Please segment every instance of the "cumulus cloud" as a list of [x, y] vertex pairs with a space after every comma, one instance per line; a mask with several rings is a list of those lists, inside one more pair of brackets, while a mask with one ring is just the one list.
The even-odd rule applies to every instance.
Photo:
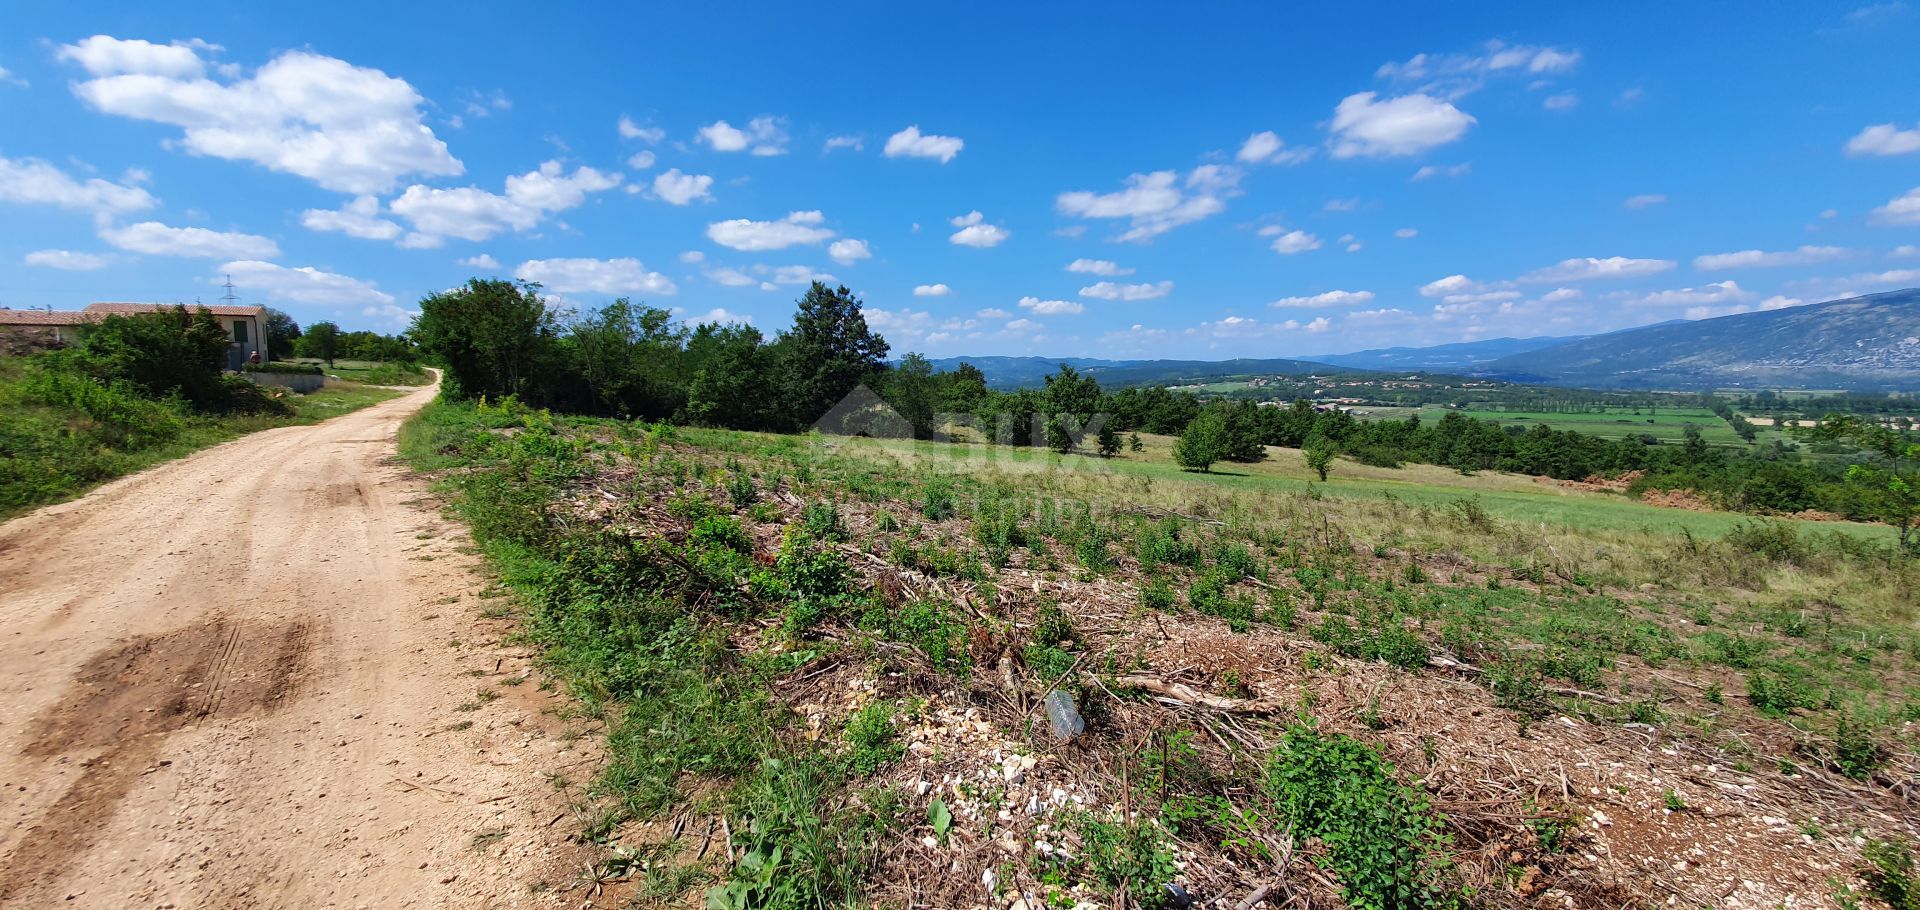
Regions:
[[25, 265], [72, 271], [88, 271], [101, 269], [109, 264], [108, 258], [103, 255], [57, 249], [46, 249], [27, 253], [22, 259]]
[[834, 242], [828, 246], [828, 255], [837, 263], [844, 266], [850, 266], [859, 261], [871, 258], [871, 253], [867, 241], [858, 239], [846, 238]]
[[655, 153], [650, 150], [642, 150], [628, 157], [626, 162], [629, 167], [638, 170], [644, 170], [652, 168], [657, 160]]
[[824, 219], [820, 211], [796, 211], [777, 221], [756, 221], [748, 219], [736, 219], [711, 223], [707, 229], [707, 236], [716, 243], [737, 250], [752, 252], [775, 250], [798, 245], [817, 245], [833, 237], [835, 232], [820, 226]]
[[688, 324], [697, 326], [705, 325], [751, 324], [753, 320], [751, 315], [732, 312], [723, 308], [714, 308], [706, 313], [683, 320]]
[[771, 267], [757, 264], [754, 268], [759, 275], [767, 276], [770, 283], [777, 285], [805, 285], [817, 282], [830, 285], [838, 279], [833, 275], [817, 271], [808, 266], [798, 265]]
[[639, 140], [649, 143], [659, 143], [665, 135], [662, 129], [650, 125], [642, 126], [628, 116], [622, 115], [617, 122], [617, 131], [622, 138]]
[[1663, 204], [1668, 201], [1664, 194], [1640, 194], [1629, 197], [1622, 203], [1624, 208], [1636, 210]]
[[1000, 226], [984, 223], [984, 215], [977, 210], [950, 219], [950, 224], [960, 229], [948, 237], [952, 244], [979, 248], [992, 248], [1007, 240], [1011, 235], [1010, 231]]
[[61, 48], [60, 55], [81, 65], [93, 77], [75, 84], [74, 91], [84, 102], [105, 113], [173, 125], [184, 130], [176, 145], [196, 155], [254, 162], [271, 170], [305, 178], [327, 189], [356, 194], [388, 191], [407, 175], [456, 176], [465, 170], [423, 120], [421, 96], [409, 83], [378, 70], [306, 51], [287, 51], [249, 75], [209, 76], [197, 47], [121, 40], [101, 35]]
[[506, 178], [504, 194], [495, 194], [475, 187], [435, 188], [414, 184], [387, 206], [393, 214], [406, 219], [415, 231], [400, 242], [403, 247], [437, 247], [444, 236], [473, 241], [484, 241], [506, 230], [525, 231], [539, 225], [548, 215], [584, 204], [588, 194], [610, 189], [620, 183], [622, 175], [605, 173], [589, 167], [578, 167], [569, 175], [558, 161], [547, 161], [534, 171]]
[[711, 280], [724, 286], [735, 287], [752, 286], [758, 284], [759, 280], [736, 269], [728, 267], [719, 267], [706, 270], [704, 274]]
[[710, 190], [715, 178], [707, 175], [685, 174], [676, 167], [655, 176], [652, 185], [654, 195], [672, 205], [684, 206], [696, 201], [709, 201], [713, 199]]
[[1669, 260], [1628, 258], [1615, 256], [1602, 259], [1591, 257], [1568, 259], [1554, 265], [1533, 271], [1522, 276], [1517, 280], [1530, 283], [1553, 283], [1600, 279], [1641, 277], [1661, 273], [1673, 269], [1677, 263]]
[[1284, 140], [1272, 131], [1260, 131], [1249, 136], [1235, 156], [1238, 161], [1249, 164], [1294, 164], [1310, 159], [1314, 151], [1310, 148], [1287, 148]]
[[1543, 108], [1550, 111], [1563, 112], [1575, 109], [1579, 103], [1579, 97], [1576, 92], [1568, 91], [1554, 94], [1545, 98], [1542, 104]]
[[1180, 226], [1195, 222], [1225, 210], [1225, 199], [1237, 194], [1241, 175], [1238, 169], [1220, 165], [1203, 165], [1190, 171], [1183, 182], [1175, 170], [1130, 174], [1121, 190], [1104, 194], [1082, 191], [1062, 193], [1056, 198], [1056, 209], [1063, 214], [1088, 219], [1127, 219], [1130, 228], [1115, 238], [1123, 242], [1144, 242]]
[[1039, 315], [1075, 315], [1084, 312], [1085, 306], [1077, 302], [1061, 300], [1044, 300], [1031, 296], [1021, 297], [1017, 304], [1021, 308]]
[[252, 296], [263, 297], [270, 301], [285, 301], [322, 306], [361, 306], [379, 308], [394, 306], [395, 300], [393, 296], [378, 289], [373, 283], [348, 276], [307, 267], [291, 268], [255, 259], [226, 262], [218, 268], [217, 274], [231, 277], [236, 284], [247, 289]]
[[1134, 301], [1154, 299], [1166, 296], [1172, 292], [1175, 283], [1170, 280], [1164, 280], [1156, 283], [1145, 283], [1131, 284], [1102, 281], [1078, 290], [1081, 296], [1110, 300]]
[[746, 129], [735, 128], [723, 119], [697, 130], [698, 139], [716, 151], [725, 152], [749, 151], [754, 156], [771, 156], [785, 154], [788, 139], [781, 118], [762, 116], [751, 119]]
[[1920, 187], [1917, 187], [1883, 205], [1873, 209], [1869, 220], [1878, 225], [1897, 226], [1920, 225]]
[[943, 283], [914, 286], [912, 293], [915, 297], [942, 297], [949, 296], [954, 292], [949, 286]]
[[490, 271], [497, 271], [502, 269], [502, 264], [489, 254], [482, 253], [477, 255], [457, 260], [456, 264], [472, 268]]
[[965, 142], [959, 137], [923, 134], [917, 125], [911, 125], [890, 136], [883, 149], [885, 157], [912, 157], [936, 159], [945, 165], [964, 149]]
[[860, 151], [864, 149], [864, 138], [857, 135], [840, 135], [828, 137], [823, 144], [823, 152], [830, 152], [844, 148]]
[[1419, 232], [1416, 228], [1407, 227], [1394, 230], [1394, 237], [1401, 239], [1410, 239], [1418, 236]]
[[639, 260], [632, 258], [601, 259], [589, 258], [531, 259], [520, 264], [513, 275], [520, 280], [540, 283], [545, 289], [557, 293], [588, 293], [608, 295], [643, 293], [670, 295], [677, 291], [675, 284], [661, 273], [648, 271]]
[[1745, 302], [1752, 299], [1754, 295], [1739, 286], [1735, 281], [1729, 280], [1700, 286], [1658, 291], [1644, 294], [1622, 296], [1619, 300], [1627, 306], [1668, 308], [1679, 307], [1695, 307]]
[[1131, 275], [1136, 270], [1129, 268], [1123, 268], [1113, 261], [1087, 258], [1079, 258], [1068, 264], [1065, 268], [1068, 272], [1083, 274], [1089, 274], [1108, 277], [1115, 276]]
[[1792, 266], [1827, 262], [1848, 257], [1854, 252], [1844, 247], [1804, 245], [1795, 250], [1769, 252], [1758, 250], [1747, 250], [1729, 253], [1702, 255], [1692, 260], [1696, 269], [1705, 271], [1740, 268]]
[[1851, 156], [1894, 156], [1914, 153], [1920, 150], [1920, 125], [1913, 129], [1903, 130], [1891, 123], [1869, 126], [1850, 139], [1846, 145], [1846, 153]]
[[1005, 319], [1011, 317], [1012, 313], [1003, 309], [997, 308], [986, 308], [976, 311], [975, 315], [983, 319]]
[[185, 257], [259, 260], [279, 257], [281, 251], [272, 239], [244, 233], [221, 232], [195, 227], [173, 227], [157, 222], [142, 222], [119, 228], [102, 229], [99, 236], [115, 247], [137, 253]]
[[1382, 100], [1373, 92], [1361, 92], [1347, 97], [1337, 105], [1331, 125], [1332, 155], [1336, 158], [1372, 157], [1378, 158], [1414, 155], [1459, 140], [1477, 120], [1448, 102], [1425, 94], [1413, 94]]
[[0, 157], [0, 201], [25, 204], [51, 205], [101, 216], [141, 211], [156, 206], [157, 200], [143, 188], [128, 183], [117, 183], [99, 178], [77, 180], [46, 161], [31, 158], [15, 159]]
[[1270, 245], [1275, 252], [1284, 255], [1293, 255], [1322, 248], [1323, 243], [1317, 236], [1303, 230], [1284, 230], [1276, 227], [1262, 228], [1261, 235], [1275, 237]]
[[1315, 308], [1342, 307], [1362, 305], [1372, 302], [1376, 295], [1370, 291], [1357, 291], [1333, 290], [1309, 296], [1292, 296], [1273, 301], [1270, 306], [1277, 308]]
[[377, 197], [368, 194], [355, 197], [336, 210], [324, 209], [306, 209], [302, 216], [302, 225], [314, 231], [343, 233], [361, 239], [390, 240], [398, 238], [404, 229], [396, 222], [381, 217], [381, 205]]

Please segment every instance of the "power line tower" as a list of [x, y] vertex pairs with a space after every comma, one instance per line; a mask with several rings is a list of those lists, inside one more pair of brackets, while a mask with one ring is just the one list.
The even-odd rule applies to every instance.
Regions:
[[221, 298], [222, 304], [226, 306], [233, 306], [237, 305], [239, 299], [235, 293], [235, 287], [229, 274], [225, 278], [224, 288], [225, 292]]

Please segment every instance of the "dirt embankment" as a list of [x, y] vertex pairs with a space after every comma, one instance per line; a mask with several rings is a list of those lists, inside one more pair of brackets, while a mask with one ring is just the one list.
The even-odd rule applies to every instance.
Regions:
[[0, 905], [11, 907], [549, 907], [561, 899], [538, 884], [565, 885], [578, 866], [563, 840], [574, 828], [548, 773], [585, 774], [595, 757], [571, 751], [533, 683], [523, 684], [529, 655], [501, 642], [504, 622], [480, 618], [478, 563], [459, 528], [439, 517], [421, 482], [391, 461], [397, 425], [434, 395], [432, 388], [319, 425], [265, 431], [109, 484], [84, 498], [0, 524]]

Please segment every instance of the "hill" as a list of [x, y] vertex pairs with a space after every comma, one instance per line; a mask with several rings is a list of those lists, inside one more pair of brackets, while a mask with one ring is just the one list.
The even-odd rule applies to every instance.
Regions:
[[1920, 388], [1920, 289], [1907, 289], [1804, 306], [1643, 327], [1583, 338], [1494, 360], [1478, 372], [1501, 379], [1596, 388], [1804, 388], [1890, 391]]
[[1589, 336], [1540, 336], [1525, 338], [1507, 337], [1424, 347], [1395, 347], [1366, 350], [1342, 354], [1310, 354], [1310, 361], [1357, 369], [1391, 371], [1440, 371], [1455, 372], [1470, 371], [1502, 358], [1526, 353], [1581, 339]]
[[963, 363], [970, 363], [984, 372], [989, 386], [1000, 390], [1039, 386], [1064, 363], [1095, 377], [1105, 386], [1170, 385], [1212, 381], [1243, 376], [1351, 374], [1355, 369], [1316, 361], [1289, 359], [1240, 359], [1217, 361], [1161, 359], [1149, 360], [1112, 360], [1066, 357], [962, 356], [930, 360], [936, 370], [951, 371]]
[[1084, 370], [1131, 365], [1136, 361], [1107, 360], [1095, 358], [1019, 356], [962, 356], [929, 359], [936, 371], [952, 371], [963, 363], [971, 364], [982, 371], [989, 386], [998, 389], [1009, 389], [1042, 385], [1045, 376], [1055, 373], [1062, 363]]

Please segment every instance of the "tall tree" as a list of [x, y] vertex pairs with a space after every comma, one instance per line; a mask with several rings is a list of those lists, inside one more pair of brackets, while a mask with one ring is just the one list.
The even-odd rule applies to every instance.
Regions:
[[301, 335], [301, 328], [289, 314], [274, 308], [266, 308], [263, 329], [269, 359], [285, 359], [294, 355], [296, 341]]
[[909, 352], [887, 375], [884, 397], [899, 415], [910, 423], [916, 438], [925, 439], [932, 438], [935, 418], [937, 384], [931, 362], [923, 355]]
[[1174, 445], [1174, 456], [1177, 463], [1183, 468], [1205, 473], [1210, 471], [1210, 465], [1223, 458], [1227, 445], [1227, 430], [1223, 416], [1218, 409], [1207, 409], [1191, 420]]
[[874, 382], [880, 376], [889, 347], [884, 338], [871, 330], [863, 313], [863, 302], [844, 285], [832, 290], [816, 280], [799, 302], [793, 327], [781, 337], [779, 346], [785, 383], [779, 391], [785, 402], [782, 416], [789, 427], [803, 427], [822, 417], [858, 385]]
[[746, 324], [703, 325], [695, 329], [687, 344], [687, 369], [691, 371], [685, 418], [694, 423], [740, 429], [763, 429], [769, 425], [772, 399], [767, 387], [772, 371], [773, 354], [758, 330]]
[[552, 396], [552, 389], [533, 383], [543, 366], [551, 361], [556, 333], [556, 318], [538, 293], [539, 284], [495, 279], [471, 279], [465, 286], [423, 297], [409, 334], [425, 351], [444, 360], [448, 375], [442, 393], [454, 398], [487, 396], [524, 395], [545, 404]]
[[646, 306], [635, 306], [624, 297], [573, 322], [567, 329], [575, 369], [586, 386], [596, 412], [656, 419], [668, 418], [685, 404], [685, 379], [680, 365], [687, 331], [674, 321], [668, 311]]
[[329, 368], [334, 367], [334, 362], [342, 347], [342, 335], [337, 325], [329, 320], [311, 325], [302, 335], [302, 349], [306, 356], [324, 360]]

